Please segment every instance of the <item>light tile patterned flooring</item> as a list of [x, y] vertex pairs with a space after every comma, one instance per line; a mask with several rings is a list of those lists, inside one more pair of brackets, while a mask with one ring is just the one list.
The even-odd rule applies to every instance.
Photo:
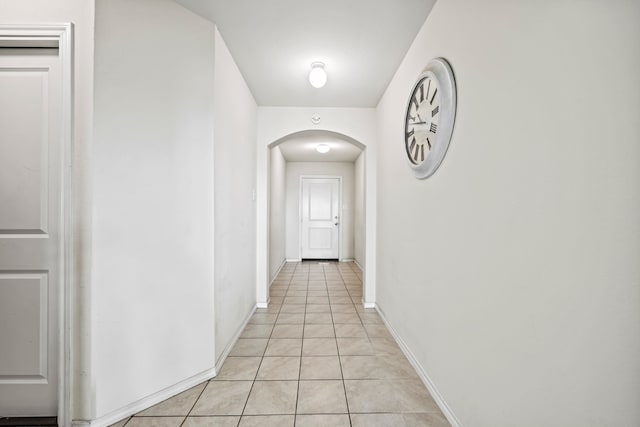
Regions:
[[271, 301], [268, 308], [256, 311], [215, 379], [205, 382], [117, 424], [118, 427], [194, 427], [198, 426], [269, 427], [373, 427], [380, 426], [443, 427], [449, 424], [386, 328], [376, 311], [362, 308], [362, 289], [361, 272], [354, 263], [329, 263], [305, 262], [286, 264], [270, 288]]

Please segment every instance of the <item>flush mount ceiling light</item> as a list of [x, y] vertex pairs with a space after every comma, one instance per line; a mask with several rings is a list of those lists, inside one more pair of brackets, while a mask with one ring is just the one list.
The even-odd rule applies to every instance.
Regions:
[[326, 153], [330, 151], [330, 149], [329, 145], [325, 144], [318, 144], [316, 147], [316, 151], [317, 151], [320, 153]]
[[326, 72], [324, 68], [325, 64], [321, 62], [313, 62], [311, 65], [311, 70], [309, 74], [309, 81], [312, 86], [316, 88], [320, 88], [324, 86], [327, 80], [327, 76]]

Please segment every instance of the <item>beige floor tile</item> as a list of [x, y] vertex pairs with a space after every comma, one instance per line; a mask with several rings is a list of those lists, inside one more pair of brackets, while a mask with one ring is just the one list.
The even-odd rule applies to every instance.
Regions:
[[261, 361], [261, 357], [227, 357], [219, 373], [213, 381], [230, 380], [252, 380], [254, 379]]
[[308, 296], [307, 299], [307, 304], [329, 304], [329, 298], [326, 296]]
[[327, 302], [327, 304], [307, 304], [306, 309], [306, 313], [330, 313], [330, 306]]
[[332, 313], [333, 321], [336, 324], [361, 324], [360, 318], [355, 311], [352, 313]]
[[180, 427], [182, 423], [185, 418], [184, 416], [172, 417], [163, 416], [161, 417], [133, 417], [127, 422], [126, 426], [135, 427]]
[[351, 427], [349, 416], [346, 414], [333, 414], [329, 415], [297, 415], [295, 427]]
[[306, 380], [319, 379], [342, 379], [342, 374], [340, 362], [338, 356], [310, 356], [306, 357], [302, 357], [300, 375], [300, 379]]
[[283, 304], [281, 308], [280, 314], [295, 313], [305, 313], [305, 304]]
[[245, 404], [253, 383], [252, 381], [211, 381], [207, 386], [191, 412], [190, 416], [207, 415], [241, 415]]
[[330, 324], [306, 324], [304, 327], [304, 338], [318, 338], [335, 337], [334, 325]]
[[305, 290], [299, 290], [294, 288], [294, 289], [288, 291], [286, 295], [288, 297], [307, 297], [307, 291]]
[[293, 427], [294, 425], [295, 415], [259, 415], [257, 416], [243, 416], [240, 422], [239, 427]]
[[258, 308], [256, 309], [256, 313], [278, 314], [281, 308], [281, 305], [270, 302], [267, 308]]
[[275, 304], [282, 304], [284, 300], [284, 297], [276, 296], [272, 297], [270, 297], [269, 302]]
[[264, 357], [257, 374], [256, 380], [298, 380], [300, 368], [300, 357]]
[[301, 414], [342, 413], [347, 413], [347, 408], [343, 382], [340, 380], [320, 380], [306, 381], [302, 380], [299, 384], [299, 392], [297, 408], [297, 413]]
[[241, 338], [268, 338], [270, 335], [273, 328], [273, 325], [248, 324], [245, 328], [240, 337]]
[[442, 415], [434, 413], [424, 413], [420, 414], [351, 414], [352, 427], [449, 427], [450, 425], [446, 419]]
[[387, 374], [383, 372], [384, 364], [375, 356], [341, 356], [340, 358], [344, 379], [354, 380], [355, 379], [387, 379]]
[[332, 304], [352, 304], [352, 299], [348, 296], [332, 296], [331, 295], [330, 300]]
[[307, 313], [305, 316], [305, 323], [310, 324], [308, 323], [323, 324], [331, 324], [333, 323], [332, 318], [330, 313]]
[[137, 416], [171, 416], [188, 415], [194, 404], [208, 383], [204, 382], [164, 401], [137, 414]]
[[276, 324], [273, 330], [271, 337], [274, 338], [302, 338], [303, 334], [303, 324]]
[[373, 337], [369, 339], [377, 355], [402, 355], [402, 351], [397, 344], [392, 338], [379, 338]]
[[274, 338], [269, 341], [267, 348], [265, 352], [265, 356], [300, 356], [302, 348], [302, 339], [278, 338]]
[[277, 319], [276, 324], [303, 324], [306, 316], [302, 313], [280, 313]]
[[240, 417], [238, 416], [217, 416], [213, 417], [187, 417], [182, 427], [237, 427]]
[[267, 345], [268, 339], [264, 338], [254, 338], [246, 339], [240, 338], [236, 343], [229, 354], [229, 356], [261, 356], [263, 355]]
[[423, 384], [418, 380], [345, 380], [345, 384], [350, 412], [355, 413], [383, 413], [390, 412], [394, 413], [405, 412], [439, 412], [438, 408]]
[[[308, 297], [327, 297], [328, 295], [326, 288], [324, 289], [313, 288], [309, 288], [308, 293]], [[311, 302], [307, 301], [308, 305]], [[328, 304], [328, 303], [329, 302], [325, 303]]]
[[271, 414], [276, 414], [281, 415], [295, 413], [298, 381], [255, 381], [245, 408], [244, 414], [248, 415]]
[[372, 356], [376, 354], [373, 347], [367, 338], [337, 338], [337, 343], [340, 356], [353, 356], [357, 355], [362, 356]]
[[331, 309], [332, 313], [351, 313], [356, 314], [356, 309], [354, 305], [355, 304], [331, 304]]
[[367, 336], [365, 329], [361, 324], [335, 324], [336, 337], [343, 338], [366, 338]]
[[335, 338], [309, 338], [303, 340], [302, 356], [326, 356], [337, 355], [337, 346]]
[[389, 332], [384, 324], [365, 324], [364, 327], [367, 333], [370, 338], [376, 337], [383, 338], [393, 338]]
[[284, 304], [305, 304], [306, 302], [306, 297], [285, 297], [284, 302]]
[[262, 313], [255, 313], [250, 319], [248, 323], [251, 324], [271, 324], [275, 323], [277, 315], [276, 314]]

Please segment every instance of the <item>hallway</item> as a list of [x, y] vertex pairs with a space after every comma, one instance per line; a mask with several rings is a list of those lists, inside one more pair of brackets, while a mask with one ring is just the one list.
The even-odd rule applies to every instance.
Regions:
[[271, 300], [269, 308], [257, 310], [230, 353], [217, 377], [119, 423], [113, 427], [172, 426], [248, 426], [275, 427], [298, 426], [366, 427], [384, 426], [441, 427], [450, 426], [375, 311], [361, 308], [362, 273], [355, 263], [328, 263], [304, 262], [286, 264], [270, 288]]

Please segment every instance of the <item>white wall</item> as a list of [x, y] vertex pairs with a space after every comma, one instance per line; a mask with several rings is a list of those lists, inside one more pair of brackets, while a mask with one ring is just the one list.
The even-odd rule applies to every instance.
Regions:
[[93, 317], [94, 362], [97, 417], [101, 417], [201, 373], [213, 373], [214, 360], [213, 223], [213, 117], [214, 25], [169, 0], [99, 0], [96, 5], [95, 64], [94, 202], [93, 275], [94, 300]]
[[363, 152], [356, 160], [354, 164], [354, 205], [353, 209], [354, 219], [354, 259], [363, 269], [365, 266], [365, 248], [366, 242], [365, 223], [366, 219], [365, 212], [365, 194], [366, 188], [365, 165], [365, 153]]
[[255, 284], [255, 238], [256, 216], [253, 195], [256, 179], [255, 168], [257, 105], [218, 31], [216, 29], [215, 56], [215, 287], [216, 309], [216, 362], [229, 347], [256, 303]]
[[315, 176], [322, 175], [342, 177], [342, 205], [341, 222], [342, 232], [340, 260], [354, 259], [354, 188], [354, 163], [350, 162], [288, 162], [286, 170], [286, 259], [291, 260], [300, 260], [300, 177], [304, 175], [311, 175]]
[[[637, 76], [640, 65], [640, 3], [631, 1], [587, 2], [547, 0], [538, 2], [438, 0], [377, 108], [379, 140], [378, 167], [378, 305], [416, 357], [462, 425], [476, 427], [525, 426], [640, 426], [640, 215], [640, 126], [640, 80]], [[440, 169], [426, 181], [415, 180], [406, 163], [402, 146], [403, 114], [412, 85], [430, 58], [444, 56], [451, 62], [458, 84], [458, 113], [450, 149]]]
[[279, 147], [271, 148], [270, 163], [270, 189], [269, 198], [270, 202], [269, 209], [269, 282], [270, 284], [276, 276], [280, 268], [286, 260], [286, 161], [283, 156]]
[[73, 261], [74, 275], [76, 282], [72, 303], [74, 307], [73, 329], [74, 335], [69, 338], [74, 342], [72, 358], [73, 382], [73, 419], [89, 419], [92, 414], [91, 403], [93, 399], [93, 394], [90, 388], [90, 366], [89, 357], [90, 331], [89, 304], [75, 304], [90, 297], [90, 272], [91, 254], [89, 249], [91, 240], [91, 177], [90, 172], [91, 156], [93, 108], [94, 2], [85, 0], [59, 0], [54, 3], [37, 0], [2, 0], [0, 4], [0, 21], [4, 24], [61, 23], [74, 23], [74, 64], [73, 101], [74, 105], [73, 120], [73, 214], [74, 221], [73, 225], [75, 256]]
[[[366, 209], [367, 213], [366, 224], [367, 244], [366, 257], [367, 269], [364, 273], [364, 299], [367, 306], [372, 306], [375, 298], [376, 265], [375, 261], [376, 229], [376, 148], [377, 136], [375, 122], [375, 109], [367, 108], [310, 108], [288, 107], [259, 107], [258, 118], [256, 164], [257, 181], [256, 256], [256, 292], [258, 306], [267, 306], [267, 286], [269, 277], [268, 254], [269, 245], [268, 238], [268, 172], [269, 146], [283, 138], [299, 132], [311, 130], [334, 132], [352, 138], [366, 147], [366, 182]], [[318, 125], [313, 125], [310, 118], [315, 115], [319, 115], [322, 122]]]

